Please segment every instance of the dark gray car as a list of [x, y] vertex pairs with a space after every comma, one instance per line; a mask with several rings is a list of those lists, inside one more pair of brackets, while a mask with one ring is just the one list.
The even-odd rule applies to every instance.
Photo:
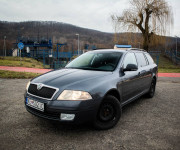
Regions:
[[122, 107], [126, 104], [145, 94], [152, 98], [154, 94], [157, 78], [157, 66], [149, 54], [144, 51], [136, 49], [118, 50], [97, 50], [88, 52], [80, 56], [68, 64], [65, 68], [52, 71], [32, 79], [27, 86], [25, 96], [25, 104], [27, 111], [37, 116], [52, 120], [69, 123], [75, 123], [92, 122], [95, 127], [99, 129], [108, 129], [113, 127], [120, 120]]

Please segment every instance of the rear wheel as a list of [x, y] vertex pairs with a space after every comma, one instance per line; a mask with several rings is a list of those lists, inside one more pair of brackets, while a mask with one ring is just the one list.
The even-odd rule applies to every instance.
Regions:
[[151, 83], [151, 85], [148, 93], [147, 94], [148, 97], [151, 98], [153, 97], [155, 93], [156, 81], [154, 78]]
[[100, 106], [99, 110], [97, 114], [96, 119], [94, 122], [94, 127], [98, 129], [109, 129], [115, 126], [118, 122], [121, 116], [121, 107], [120, 103], [116, 97], [109, 95], [107, 95]]

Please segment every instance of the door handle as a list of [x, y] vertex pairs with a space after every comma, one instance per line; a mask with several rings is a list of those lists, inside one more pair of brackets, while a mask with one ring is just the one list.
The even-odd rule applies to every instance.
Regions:
[[143, 75], [143, 74], [147, 71], [143, 70], [139, 72], [138, 75], [139, 76]]

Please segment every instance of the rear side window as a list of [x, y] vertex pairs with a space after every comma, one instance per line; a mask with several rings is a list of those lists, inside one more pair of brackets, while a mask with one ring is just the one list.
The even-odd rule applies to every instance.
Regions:
[[151, 56], [147, 53], [145, 53], [146, 58], [147, 58], [150, 65], [155, 63], [154, 62], [154, 61]]
[[147, 62], [143, 54], [144, 53], [135, 53], [137, 59], [138, 65], [138, 66], [142, 67], [147, 65]]

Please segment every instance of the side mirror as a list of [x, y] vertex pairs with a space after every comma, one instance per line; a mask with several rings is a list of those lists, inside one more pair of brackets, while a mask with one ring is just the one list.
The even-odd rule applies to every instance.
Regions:
[[122, 70], [124, 71], [136, 71], [138, 69], [137, 65], [133, 64], [129, 64], [126, 66], [127, 67]]

